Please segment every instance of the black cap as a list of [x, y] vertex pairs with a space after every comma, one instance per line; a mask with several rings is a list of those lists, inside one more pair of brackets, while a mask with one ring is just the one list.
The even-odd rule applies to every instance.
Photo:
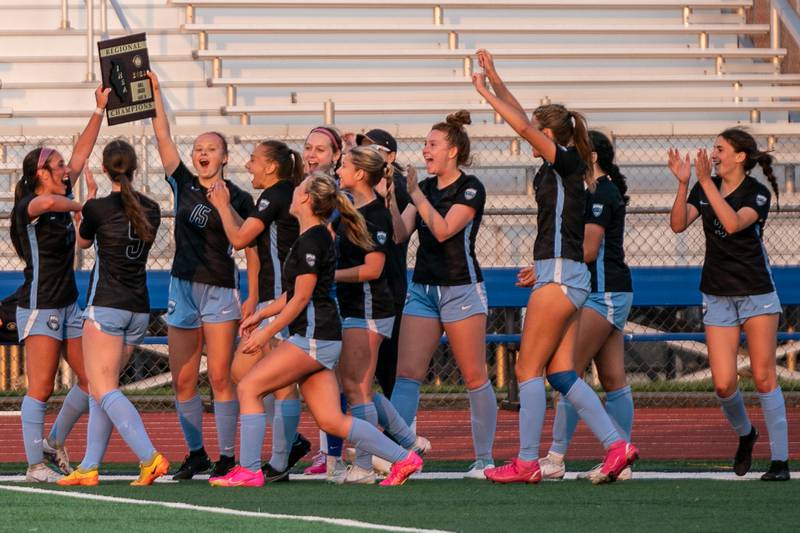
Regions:
[[374, 144], [387, 148], [391, 152], [397, 152], [397, 142], [393, 136], [385, 130], [379, 129], [373, 129], [364, 134], [360, 134], [356, 135], [356, 141], [357, 145]]

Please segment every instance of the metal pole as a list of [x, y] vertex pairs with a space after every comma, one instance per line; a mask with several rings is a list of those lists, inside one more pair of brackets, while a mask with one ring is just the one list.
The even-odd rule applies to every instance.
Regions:
[[61, 16], [60, 29], [68, 29], [70, 28], [68, 0], [61, 0]]
[[780, 47], [780, 30], [781, 32], [780, 23], [780, 14], [773, 1], [771, 0], [770, 5], [770, 44], [771, 48], [776, 49]]
[[87, 48], [86, 81], [95, 81], [96, 79], [94, 71], [94, 48], [95, 44], [94, 31], [94, 8], [92, 0], [86, 0]]
[[105, 39], [106, 35], [107, 37], [108, 31], [108, 7], [107, 0], [100, 0], [101, 18], [101, 33]]

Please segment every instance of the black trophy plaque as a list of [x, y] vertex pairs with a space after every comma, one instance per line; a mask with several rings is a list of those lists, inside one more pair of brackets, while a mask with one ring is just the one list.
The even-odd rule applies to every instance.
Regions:
[[109, 95], [109, 101], [106, 109], [109, 126], [147, 118], [155, 117], [155, 107], [151, 82], [146, 74], [150, 67], [145, 32], [104, 41], [98, 42], [98, 48], [102, 77], [103, 87], [112, 89]]

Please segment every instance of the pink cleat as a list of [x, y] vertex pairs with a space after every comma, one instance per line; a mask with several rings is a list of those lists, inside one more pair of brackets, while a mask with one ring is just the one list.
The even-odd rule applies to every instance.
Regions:
[[592, 479], [592, 484], [600, 484], [613, 482], [618, 478], [625, 468], [631, 465], [638, 459], [639, 453], [638, 449], [631, 444], [623, 440], [619, 440], [612, 444], [608, 449], [601, 468], [599, 475]]
[[263, 472], [259, 469], [256, 471], [251, 471], [238, 465], [231, 469], [225, 476], [212, 477], [208, 480], [211, 486], [220, 487], [262, 487], [265, 483]]
[[516, 457], [502, 466], [484, 470], [485, 477], [495, 483], [524, 483], [535, 484], [541, 481], [542, 474], [538, 460], [525, 461]]
[[408, 478], [414, 473], [421, 470], [423, 466], [423, 459], [416, 453], [411, 451], [406, 458], [396, 462], [392, 465], [390, 474], [379, 484], [382, 486], [396, 486], [403, 485]]
[[312, 464], [303, 471], [303, 475], [327, 474], [327, 454], [320, 450], [317, 454], [313, 457]]

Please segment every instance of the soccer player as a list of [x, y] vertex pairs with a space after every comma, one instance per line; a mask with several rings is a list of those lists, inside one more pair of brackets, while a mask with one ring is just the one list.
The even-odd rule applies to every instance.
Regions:
[[[328, 175], [316, 171], [295, 188], [291, 208], [292, 213], [299, 220], [300, 235], [290, 251], [283, 268], [285, 290], [277, 300], [243, 321], [240, 330], [244, 338], [242, 350], [245, 354], [260, 354], [265, 344], [287, 326], [291, 335], [257, 363], [239, 383], [237, 390], [241, 406], [241, 464], [222, 477], [212, 477], [209, 482], [215, 486], [262, 486], [264, 482], [260, 454], [267, 419], [262, 400], [264, 395], [297, 382], [312, 414], [322, 430], [342, 438], [346, 437], [358, 448], [380, 456], [394, 463], [390, 474], [381, 485], [399, 485], [422, 467], [422, 460], [416, 453], [407, 451], [390, 440], [369, 423], [343, 414], [338, 401], [339, 389], [333, 369], [341, 354], [341, 323], [335, 302], [330, 293], [334, 279], [336, 262], [334, 242], [326, 224], [335, 207], [340, 211], [341, 221], [349, 240], [363, 249], [371, 249], [374, 245], [363, 218]], [[261, 321], [274, 315], [274, 320], [263, 329], [253, 330]]]
[[[294, 187], [300, 182], [303, 176], [303, 163], [300, 155], [281, 141], [268, 140], [257, 144], [245, 166], [251, 174], [253, 188], [263, 190], [256, 203], [256, 210], [241, 224], [230, 206], [230, 193], [225, 185], [221, 183], [209, 190], [209, 200], [219, 213], [227, 237], [236, 250], [243, 249], [256, 241], [260, 261], [257, 284], [249, 286], [249, 290], [258, 292], [258, 309], [266, 307], [283, 292], [281, 268], [291, 246], [298, 237], [298, 222], [289, 212]], [[262, 466], [266, 482], [288, 481], [289, 470], [310, 450], [310, 444], [297, 430], [302, 406], [293, 384], [265, 398], [266, 410], [273, 413], [272, 458]], [[268, 354], [272, 344], [266, 344], [261, 357], [246, 355], [239, 350], [235, 353], [231, 370], [233, 381], [238, 382], [257, 361]], [[264, 321], [259, 327], [265, 327], [268, 322]], [[281, 339], [280, 332], [275, 338]]]
[[705, 150], [698, 150], [694, 163], [697, 181], [690, 191], [691, 163], [688, 154], [682, 158], [677, 150], [669, 150], [669, 167], [678, 181], [678, 189], [670, 220], [671, 229], [677, 233], [685, 231], [698, 217], [702, 218], [706, 249], [700, 287], [703, 299], [703, 315], [710, 368], [715, 390], [724, 414], [740, 438], [733, 464], [734, 473], [742, 477], [751, 467], [752, 450], [759, 433], [749, 420], [737, 382], [737, 355], [742, 330], [746, 336], [753, 381], [758, 392], [770, 440], [771, 465], [761, 479], [767, 481], [789, 480], [787, 422], [783, 395], [776, 376], [776, 336], [781, 307], [772, 277], [769, 260], [763, 241], [763, 231], [770, 207], [770, 190], [749, 174], [756, 165], [760, 166], [778, 198], [779, 193], [772, 167], [773, 158], [767, 153], [760, 151], [754, 138], [740, 128], [724, 130], [716, 139], [710, 158]]
[[108, 196], [87, 201], [83, 208], [77, 244], [84, 249], [94, 246], [96, 254], [95, 263], [91, 275], [83, 326], [82, 340], [85, 366], [91, 395], [86, 451], [82, 463], [71, 474], [58, 481], [59, 485], [69, 486], [76, 485], [91, 486], [99, 484], [98, 468], [105, 452], [113, 425], [140, 461], [140, 475], [131, 485], [144, 487], [168, 472], [169, 464], [165, 457], [156, 451], [148, 436], [139, 413], [119, 389], [119, 376], [135, 347], [143, 342], [149, 325], [150, 311], [146, 277], [147, 258], [160, 224], [160, 210], [157, 203], [134, 190], [132, 180], [138, 165], [135, 149], [125, 141], [115, 139], [103, 149], [103, 169], [112, 182], [112, 191]]
[[415, 168], [408, 166], [407, 188], [413, 201], [403, 212], [395, 230], [402, 232], [398, 240], [403, 241], [416, 230], [419, 238], [415, 269], [405, 305], [400, 333], [397, 378], [390, 400], [408, 425], [412, 424], [418, 408], [421, 383], [427, 374], [429, 363], [440, 341], [442, 330], [446, 332], [451, 349], [469, 392], [473, 444], [476, 458], [466, 477], [483, 479], [483, 470], [493, 465], [492, 449], [495, 435], [497, 411], [496, 397], [487, 373], [485, 350], [486, 317], [488, 308], [482, 275], [475, 253], [475, 242], [482, 218], [486, 196], [484, 186], [477, 177], [467, 174], [460, 169], [470, 161], [470, 139], [464, 126], [471, 123], [469, 112], [463, 110], [448, 116], [445, 121], [434, 125], [427, 137], [423, 154], [430, 177], [418, 184]]
[[[95, 92], [96, 109], [78, 140], [68, 164], [56, 150], [44, 147], [29, 152], [23, 160], [22, 177], [16, 186], [10, 226], [11, 241], [18, 256], [25, 262], [23, 286], [19, 289], [16, 316], [19, 338], [25, 347], [25, 366], [29, 385], [21, 407], [24, 444], [28, 466], [25, 480], [33, 482], [54, 482], [62, 477], [45, 465], [46, 457], [66, 475], [72, 471], [64, 443], [75, 422], [89, 409], [88, 385], [85, 373], [80, 339], [82, 326], [80, 310], [76, 302], [78, 294], [73, 267], [75, 244], [75, 231], [72, 214], [81, 211], [81, 204], [71, 199], [72, 189], [92, 151], [100, 129], [110, 90], [99, 87]], [[51, 396], [61, 351], [77, 377], [77, 383], [69, 392], [48, 437], [43, 438], [46, 403]], [[96, 193], [96, 185], [87, 179], [87, 198], [93, 198]]]
[[[622, 438], [594, 392], [575, 372], [573, 358], [579, 323], [579, 312], [590, 292], [590, 273], [584, 262], [584, 217], [586, 206], [585, 187], [594, 188], [590, 143], [585, 119], [582, 115], [557, 104], [541, 106], [533, 112], [533, 119], [529, 120], [523, 108], [502, 82], [487, 51], [479, 50], [478, 59], [485, 72], [473, 74], [473, 82], [477, 90], [516, 132], [532, 145], [534, 155], [545, 160], [534, 180], [535, 195], [538, 208], [533, 268], [521, 272], [521, 285], [533, 284], [523, 327], [522, 338], [516, 369], [520, 392], [520, 452], [509, 464], [486, 471], [486, 478], [499, 483], [537, 483], [543, 478], [538, 460], [541, 432], [546, 408], [545, 375], [553, 388], [570, 401], [607, 451], [600, 473], [592, 482], [599, 483], [614, 481], [624, 468], [637, 458], [639, 451]], [[486, 86], [487, 75], [494, 91]]]
[[[175, 198], [175, 254], [171, 271], [167, 314], [169, 357], [179, 419], [189, 453], [172, 478], [178, 480], [191, 479], [194, 475], [209, 470], [212, 465], [203, 445], [202, 427], [203, 405], [197, 391], [202, 348], [206, 346], [209, 381], [214, 395], [214, 409], [220, 456], [212, 471], [214, 475], [224, 474], [235, 465], [234, 448], [238, 409], [235, 390], [230, 374], [233, 346], [239, 318], [252, 314], [257, 304], [258, 294], [254, 290], [241, 309], [239, 300], [238, 271], [218, 212], [208, 201], [207, 192], [213, 185], [224, 182], [229, 191], [232, 205], [237, 217], [246, 218], [254, 208], [252, 196], [224, 178], [223, 173], [228, 157], [226, 139], [218, 133], [208, 132], [196, 137], [192, 152], [192, 163], [197, 176], [183, 163], [171, 134], [156, 75], [148, 72], [153, 85], [156, 110], [153, 126], [163, 167]], [[248, 280], [257, 278], [258, 256], [255, 248], [247, 248]]]
[[[626, 179], [614, 162], [614, 148], [608, 137], [597, 131], [589, 130], [589, 136], [592, 146], [593, 172], [596, 188], [589, 194], [584, 233], [584, 258], [591, 275], [591, 293], [579, 313], [580, 326], [575, 347], [575, 368], [580, 378], [589, 363], [594, 360], [600, 381], [606, 393], [605, 409], [620, 430], [623, 438], [629, 441], [633, 422], [634, 406], [630, 387], [626, 385], [624, 358], [624, 327], [631, 308], [633, 297], [630, 270], [626, 264], [623, 245], [626, 207], [628, 201]], [[562, 479], [565, 473], [564, 457], [579, 419], [578, 413], [566, 397], [560, 396], [553, 426], [553, 439], [547, 456], [540, 461], [543, 479]], [[579, 476], [593, 479], [601, 473], [602, 464]], [[626, 467], [618, 476], [617, 480], [628, 480], [632, 476], [630, 467]]]
[[[381, 395], [373, 395], [372, 389], [380, 344], [392, 335], [394, 318], [393, 297], [388, 284], [385, 267], [388, 247], [393, 241], [392, 217], [383, 199], [376, 194], [374, 187], [392, 173], [392, 168], [384, 159], [379, 151], [371, 147], [358, 146], [344, 156], [342, 165], [337, 171], [340, 178], [340, 187], [351, 194], [355, 206], [364, 219], [374, 244], [373, 248], [366, 249], [350, 240], [346, 222], [340, 217], [334, 223], [338, 246], [338, 261], [335, 275], [337, 298], [342, 319], [342, 352], [336, 372], [353, 416], [367, 421], [377, 428], [380, 408], [384, 419], [390, 418], [395, 424], [387, 423], [388, 431], [403, 447], [423, 453], [431, 447], [426, 439], [420, 439], [418, 447], [416, 437], [395, 411], [388, 399]], [[372, 455], [358, 449], [354, 462], [333, 481], [340, 483], [375, 484], [376, 476], [372, 466]]]

